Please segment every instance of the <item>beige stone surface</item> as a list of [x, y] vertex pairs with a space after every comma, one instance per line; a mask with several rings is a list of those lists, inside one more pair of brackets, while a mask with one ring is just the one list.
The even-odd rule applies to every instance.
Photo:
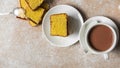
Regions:
[[[120, 68], [120, 42], [117, 46], [110, 54], [109, 52], [110, 59], [106, 61], [104, 60], [102, 55], [97, 55], [85, 54], [79, 43], [77, 43], [74, 45], [70, 47], [62, 48], [54, 47], [49, 44], [44, 37], [42, 33], [42, 29], [41, 25], [37, 27], [31, 27], [28, 23], [27, 21], [22, 20], [18, 19], [13, 15], [7, 15], [3, 16], [0, 16], [0, 68]], [[85, 20], [91, 17], [99, 15], [103, 15], [108, 17], [115, 21], [115, 22], [118, 26], [120, 29], [120, 11], [118, 8], [118, 7], [120, 4], [120, 0], [49, 0], [50, 4], [51, 7], [55, 6], [59, 4], [68, 4], [73, 6], [79, 10], [82, 14]], [[0, 12], [7, 12], [12, 11], [12, 9], [18, 6], [19, 6], [19, 4], [18, 0], [0, 0]]]

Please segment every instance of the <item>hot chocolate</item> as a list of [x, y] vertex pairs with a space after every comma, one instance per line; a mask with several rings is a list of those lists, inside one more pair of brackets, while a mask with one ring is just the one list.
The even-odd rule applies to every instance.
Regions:
[[113, 34], [111, 29], [108, 27], [104, 25], [98, 25], [94, 27], [90, 30], [88, 37], [88, 40], [91, 47], [96, 50], [99, 51], [104, 51], [108, 49], [112, 46], [114, 38], [113, 39]]

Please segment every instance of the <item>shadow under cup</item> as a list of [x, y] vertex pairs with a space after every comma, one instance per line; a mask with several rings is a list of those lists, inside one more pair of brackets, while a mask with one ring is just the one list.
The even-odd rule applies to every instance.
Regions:
[[115, 30], [110, 26], [103, 24], [99, 24], [95, 25], [88, 30], [87, 35], [87, 42], [89, 46], [89, 48], [96, 52], [107, 52], [105, 53], [109, 52], [115, 47], [116, 43], [116, 35], [117, 37]]

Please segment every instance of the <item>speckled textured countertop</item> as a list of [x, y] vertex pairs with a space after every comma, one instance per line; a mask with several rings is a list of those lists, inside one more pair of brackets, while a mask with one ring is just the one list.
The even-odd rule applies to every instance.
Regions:
[[[32, 27], [26, 22], [28, 21], [21, 20], [12, 15], [7, 15], [5, 16], [0, 16], [0, 68], [119, 68], [120, 66], [120, 41], [118, 44], [116, 48], [111, 52], [109, 54], [110, 59], [106, 61], [104, 60], [102, 55], [99, 55], [85, 54], [79, 43], [76, 43], [75, 45], [68, 47], [64, 48], [60, 48], [52, 46], [47, 42], [42, 33], [42, 30], [41, 25], [37, 27]], [[118, 7], [120, 4], [120, 0], [49, 0], [50, 4], [51, 8], [52, 7], [59, 4], [68, 4], [73, 6], [79, 10], [82, 14], [84, 18], [84, 21], [89, 18], [95, 16], [99, 15], [103, 15], [108, 17], [112, 19], [118, 26], [120, 29], [120, 11], [118, 8]], [[19, 4], [18, 0], [0, 0], [0, 12], [6, 12], [10, 11], [14, 8], [18, 6]]]

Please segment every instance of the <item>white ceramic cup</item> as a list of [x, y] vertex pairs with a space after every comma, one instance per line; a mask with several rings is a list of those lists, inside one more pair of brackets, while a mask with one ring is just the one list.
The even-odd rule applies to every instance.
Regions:
[[[114, 28], [111, 26], [107, 24], [103, 23], [96, 23], [94, 24], [89, 26], [88, 30], [86, 32], [85, 37], [85, 41], [87, 45], [88, 52], [89, 52], [93, 54], [107, 54], [112, 51], [115, 47], [117, 43], [117, 34]], [[88, 36], [90, 32], [93, 27], [98, 26], [99, 25], [103, 25], [109, 28], [109, 30], [110, 28], [113, 34], [113, 41], [112, 46], [108, 49], [104, 51], [98, 51], [91, 47], [91, 46], [88, 41]]]

